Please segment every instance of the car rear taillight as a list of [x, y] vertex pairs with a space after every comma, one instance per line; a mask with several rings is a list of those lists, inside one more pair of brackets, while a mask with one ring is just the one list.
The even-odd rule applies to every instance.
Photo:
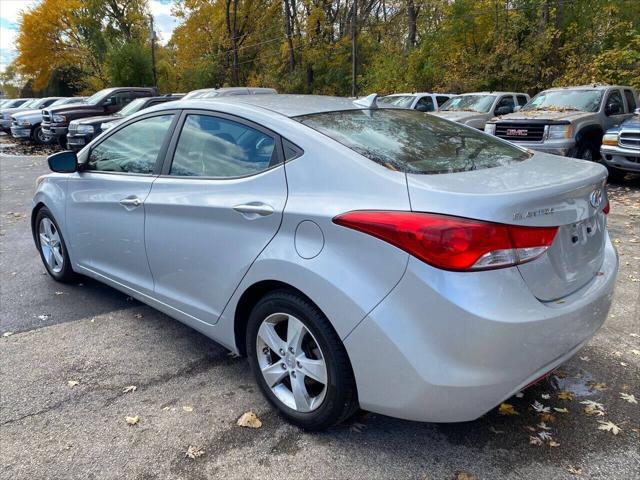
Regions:
[[540, 256], [551, 246], [557, 232], [558, 227], [529, 227], [508, 225], [437, 214], [393, 211], [354, 211], [337, 216], [332, 220], [336, 224], [374, 236], [399, 248], [435, 267], [447, 270], [460, 271], [470, 271], [502, 268], [528, 262]]
[[610, 203], [607, 199], [607, 201], [605, 205], [602, 210], [605, 215], [608, 215], [610, 211]]

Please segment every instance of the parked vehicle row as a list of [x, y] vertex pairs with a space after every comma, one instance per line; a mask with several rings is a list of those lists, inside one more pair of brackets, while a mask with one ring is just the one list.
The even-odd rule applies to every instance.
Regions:
[[[49, 139], [44, 133], [41, 126], [42, 120], [42, 111], [39, 107], [34, 109], [25, 109], [14, 112], [11, 116], [11, 135], [17, 139], [29, 139], [39, 144], [49, 143]], [[86, 97], [68, 97], [66, 98], [60, 98], [53, 102], [50, 106], [64, 105], [76, 103], [83, 103]]]

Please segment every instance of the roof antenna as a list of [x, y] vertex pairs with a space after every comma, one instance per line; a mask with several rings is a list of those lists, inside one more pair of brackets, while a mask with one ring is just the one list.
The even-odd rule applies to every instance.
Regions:
[[376, 92], [365, 97], [354, 100], [353, 103], [357, 106], [369, 109], [377, 109], [378, 107], [376, 99], [377, 99], [378, 95]]

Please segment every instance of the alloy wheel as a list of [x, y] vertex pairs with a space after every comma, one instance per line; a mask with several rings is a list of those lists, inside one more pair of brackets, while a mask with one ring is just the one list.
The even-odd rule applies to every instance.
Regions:
[[41, 221], [39, 225], [39, 234], [40, 248], [47, 265], [52, 272], [56, 273], [60, 273], [64, 266], [64, 257], [62, 249], [62, 245], [59, 233], [55, 225], [50, 219], [45, 217]]
[[310, 331], [300, 320], [289, 314], [283, 313], [274, 313], [264, 319], [259, 327], [256, 342], [256, 349], [260, 371], [266, 383], [276, 397], [286, 406], [298, 412], [312, 412], [322, 404], [327, 392], [328, 374], [325, 359], [318, 343]]

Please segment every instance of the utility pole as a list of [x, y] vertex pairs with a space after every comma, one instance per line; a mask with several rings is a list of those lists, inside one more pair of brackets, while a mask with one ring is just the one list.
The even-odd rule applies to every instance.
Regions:
[[353, 0], [352, 32], [352, 90], [351, 94], [353, 98], [357, 96], [357, 84], [356, 80], [357, 70], [357, 0]]
[[152, 65], [153, 85], [156, 89], [157, 87], [156, 63], [155, 58], [155, 45], [156, 35], [154, 29], [154, 20], [153, 15], [149, 15], [150, 25], [150, 32], [149, 37], [151, 44], [151, 53]]

